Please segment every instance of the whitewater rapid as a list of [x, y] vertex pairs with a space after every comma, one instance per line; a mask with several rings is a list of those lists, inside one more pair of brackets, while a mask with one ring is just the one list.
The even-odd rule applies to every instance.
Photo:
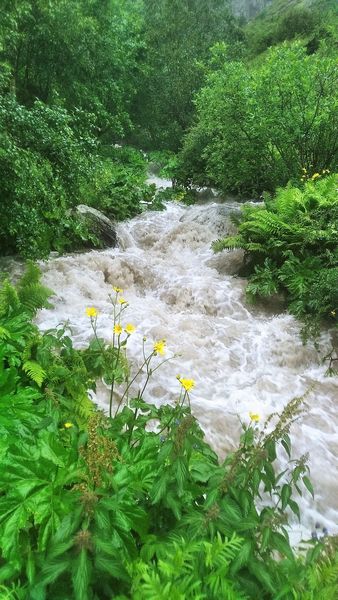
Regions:
[[[150, 351], [154, 341], [165, 337], [168, 349], [167, 356], [175, 356], [155, 373], [146, 391], [146, 399], [159, 403], [174, 402], [180, 392], [176, 375], [195, 379], [196, 385], [191, 393], [192, 409], [204, 429], [208, 440], [221, 456], [238, 443], [241, 421], [249, 423], [249, 412], [259, 413], [262, 423], [272, 412], [281, 411], [288, 401], [309, 391], [306, 401], [308, 408], [301, 420], [292, 426], [293, 457], [309, 452], [311, 476], [315, 489], [315, 500], [307, 493], [299, 502], [303, 513], [301, 526], [294, 522], [295, 540], [307, 535], [317, 526], [326, 527], [330, 534], [338, 533], [338, 417], [335, 404], [338, 394], [337, 378], [327, 378], [320, 357], [330, 349], [330, 335], [321, 336], [319, 354], [312, 344], [303, 347], [299, 334], [299, 325], [292, 316], [250, 307], [245, 300], [245, 281], [227, 274], [237, 256], [226, 251], [215, 256], [210, 248], [211, 241], [231, 230], [229, 211], [236, 209], [235, 203], [219, 204], [213, 202], [188, 208], [173, 202], [162, 212], [147, 212], [118, 226], [119, 248], [75, 254], [52, 259], [41, 264], [44, 283], [56, 292], [53, 298], [54, 310], [41, 310], [37, 322], [44, 331], [68, 320], [76, 347], [84, 347], [92, 336], [90, 321], [85, 313], [85, 307], [94, 306], [99, 310], [98, 325], [99, 336], [112, 340], [111, 306], [108, 298], [113, 286], [122, 287], [129, 306], [124, 320], [138, 327], [128, 344], [130, 358], [135, 370], [142, 361], [142, 340], [145, 335]], [[109, 392], [100, 384], [95, 400], [100, 407], [107, 408]]]

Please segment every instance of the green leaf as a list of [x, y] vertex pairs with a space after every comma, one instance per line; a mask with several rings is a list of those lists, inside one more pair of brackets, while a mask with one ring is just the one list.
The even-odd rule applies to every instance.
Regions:
[[115, 557], [101, 555], [97, 555], [95, 559], [95, 569], [109, 575], [114, 578], [120, 580], [124, 581], [129, 584], [130, 578], [122, 562]]
[[241, 547], [237, 557], [233, 560], [230, 569], [231, 574], [234, 575], [248, 563], [251, 555], [253, 552], [254, 547], [253, 546], [253, 542], [247, 539]]
[[7, 339], [11, 337], [11, 335], [9, 331], [5, 328], [1, 326], [0, 327], [0, 339]]
[[254, 559], [251, 559], [249, 563], [248, 562], [248, 567], [253, 576], [259, 580], [269, 591], [275, 594], [275, 587], [270, 573], [268, 569], [264, 564], [264, 563]]
[[294, 501], [290, 499], [289, 499], [288, 503], [291, 509], [297, 516], [299, 521], [301, 520], [300, 511], [298, 504]]
[[40, 387], [46, 377], [46, 373], [39, 363], [35, 361], [29, 360], [24, 363], [22, 367], [23, 369], [32, 380]]
[[85, 548], [81, 548], [78, 558], [74, 561], [72, 568], [72, 578], [75, 600], [89, 600], [90, 587], [91, 565], [87, 550]]
[[307, 476], [303, 476], [303, 478], [302, 479], [305, 486], [308, 490], [314, 499], [314, 490], [312, 484], [310, 480]]
[[236, 502], [229, 498], [225, 496], [220, 503], [222, 517], [226, 517], [228, 521], [233, 523], [235, 527], [241, 522], [242, 518], [242, 514], [240, 508]]
[[271, 439], [272, 440], [268, 440], [265, 444], [265, 447], [268, 453], [269, 461], [272, 462], [275, 460], [276, 460], [276, 446], [275, 441]]
[[282, 509], [283, 510], [285, 509], [291, 497], [292, 493], [292, 487], [288, 484], [284, 484], [282, 487], [281, 491]]
[[187, 461], [185, 457], [178, 457], [175, 462], [174, 464], [176, 475], [179, 492], [181, 494], [182, 494], [189, 474]]
[[285, 434], [283, 438], [281, 439], [281, 443], [285, 450], [289, 458], [290, 458], [291, 454], [291, 442], [290, 438], [288, 434]]
[[263, 551], [267, 549], [268, 547], [272, 531], [270, 527], [265, 527], [263, 530], [262, 537], [261, 550]]
[[269, 545], [277, 550], [283, 555], [290, 559], [290, 560], [294, 560], [294, 555], [289, 543], [287, 539], [281, 534], [277, 532], [272, 532], [274, 533], [271, 533]]
[[190, 473], [194, 481], [200, 481], [204, 483], [208, 481], [213, 474], [213, 469], [211, 465], [207, 461], [199, 459], [190, 461]]
[[48, 560], [48, 559], [44, 562], [38, 582], [38, 584], [42, 586], [46, 586], [54, 582], [69, 568], [70, 564], [68, 557], [64, 557], [62, 558], [54, 559]]

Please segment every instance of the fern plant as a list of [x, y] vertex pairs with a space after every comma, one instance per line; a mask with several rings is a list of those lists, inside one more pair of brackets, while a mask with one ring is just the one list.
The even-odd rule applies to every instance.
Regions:
[[41, 273], [35, 262], [27, 261], [25, 271], [16, 288], [12, 286], [8, 279], [3, 280], [0, 290], [0, 317], [10, 316], [19, 312], [24, 312], [33, 317], [40, 308], [51, 308], [51, 304], [48, 302], [48, 298], [53, 294], [52, 290], [41, 284]]
[[246, 255], [246, 262], [249, 278], [247, 289], [249, 297], [266, 297], [278, 293], [284, 294], [289, 309], [298, 317], [311, 324], [308, 328], [313, 334], [318, 333], [320, 322], [325, 321], [329, 324], [337, 323], [338, 317], [338, 197], [337, 191], [338, 175], [330, 175], [316, 181], [306, 181], [302, 189], [291, 185], [278, 189], [275, 198], [265, 195], [263, 206], [245, 205], [242, 210], [242, 217], [238, 227], [238, 234], [212, 243], [215, 252], [225, 249], [244, 248]]

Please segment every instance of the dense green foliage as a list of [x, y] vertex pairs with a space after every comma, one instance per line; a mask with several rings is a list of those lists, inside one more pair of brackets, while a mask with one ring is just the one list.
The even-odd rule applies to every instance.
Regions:
[[12, 95], [4, 94], [0, 99], [0, 116], [4, 127], [0, 137], [0, 164], [2, 217], [0, 227], [0, 252], [5, 253], [19, 253], [24, 256], [32, 257], [47, 256], [51, 250], [64, 251], [83, 247], [90, 242], [97, 246], [101, 242], [95, 238], [80, 219], [75, 209], [78, 204], [89, 204], [104, 211], [113, 219], [122, 219], [140, 212], [140, 200], [149, 192], [145, 186], [146, 172], [146, 162], [140, 153], [126, 149], [111, 149], [109, 158], [98, 155], [99, 147], [93, 132], [94, 125], [89, 116], [80, 112], [70, 113], [61, 107], [49, 107], [37, 100], [30, 109], [20, 105]]
[[123, 137], [131, 126], [130, 109], [138, 75], [137, 58], [141, 45], [139, 34], [140, 19], [137, 4], [128, 2], [91, 2], [86, 0], [58, 1], [48, 2], [41, 1], [5, 2], [1, 9], [0, 38], [0, 176], [2, 183], [0, 193], [2, 216], [0, 228], [0, 253], [17, 253], [30, 257], [47, 256], [51, 250], [64, 251], [100, 243], [79, 218], [75, 208], [79, 204], [90, 204], [117, 219], [129, 217], [141, 211], [140, 200], [152, 191], [145, 188], [146, 162], [139, 152], [113, 149], [107, 154], [106, 147]]
[[[237, 235], [216, 241], [213, 246], [217, 252], [225, 248], [242, 248], [246, 251], [247, 271], [249, 275], [248, 294], [252, 297], [267, 297], [280, 292], [284, 293], [290, 310], [296, 316], [306, 320], [309, 330], [317, 333], [319, 324], [324, 320], [332, 324], [338, 321], [338, 198], [337, 190], [338, 175], [315, 176], [306, 181], [303, 188], [289, 186], [277, 190], [275, 198], [265, 195], [263, 205], [247, 204], [243, 206]], [[303, 178], [308, 179], [304, 173]]]
[[141, 45], [139, 38], [140, 18], [137, 4], [128, 0], [23, 0], [19, 1], [3, 0], [2, 5], [2, 16], [0, 28], [3, 61], [11, 66], [11, 85], [19, 102], [30, 106], [36, 97], [47, 104], [60, 104], [70, 110], [77, 109], [96, 114], [96, 126], [101, 136], [110, 128], [111, 135], [121, 135], [130, 122], [128, 107], [135, 92], [135, 81], [137, 77], [137, 58]]
[[[0, 164], [2, 216], [0, 228], [0, 251], [32, 257], [47, 256], [51, 250], [62, 252], [100, 243], [75, 211], [77, 204], [89, 204], [116, 219], [128, 218], [141, 211], [140, 200], [152, 200], [155, 191], [146, 187], [146, 163], [136, 151], [116, 148], [116, 144], [134, 143], [146, 149], [178, 150], [186, 133], [180, 157], [169, 160], [167, 173], [180, 185], [211, 184], [227, 191], [245, 194], [271, 190], [297, 176], [302, 166], [315, 171], [336, 166], [337, 146], [335, 131], [337, 125], [335, 39], [336, 12], [329, 2], [314, 11], [295, 6], [271, 20], [269, 13], [244, 26], [232, 16], [227, 1], [145, 0], [4, 0], [1, 11], [0, 32]], [[300, 38], [298, 45], [288, 45], [293, 38]], [[158, 197], [150, 207], [162, 206]], [[276, 47], [267, 53], [261, 52], [271, 45]], [[176, 197], [186, 197], [180, 188]], [[285, 47], [277, 45], [287, 39]]]
[[[309, 322], [314, 333], [321, 322], [336, 323], [338, 311], [338, 220], [337, 177], [327, 173], [337, 167], [337, 74], [334, 24], [323, 21], [323, 13], [297, 7], [266, 26], [268, 19], [241, 28], [224, 0], [2, 0], [0, 26], [0, 253], [36, 257], [101, 244], [75, 209], [81, 203], [97, 208], [113, 219], [129, 218], [141, 211], [145, 199], [151, 208], [160, 208], [168, 192], [155, 195], [154, 187], [146, 185], [148, 159], [125, 142], [159, 150], [148, 157], [179, 185], [170, 197], [189, 203], [193, 200], [192, 184], [211, 184], [239, 194], [258, 193], [292, 182], [273, 197], [265, 194], [263, 206], [244, 205], [237, 236], [216, 242], [215, 249], [241, 247], [246, 251], [249, 295], [263, 297], [282, 291], [292, 312]], [[116, 287], [112, 296], [112, 343], [98, 337], [98, 310], [87, 308], [93, 334], [86, 350], [76, 350], [66, 325], [43, 333], [32, 323], [38, 309], [49, 306], [51, 291], [42, 286], [38, 269], [31, 262], [16, 289], [6, 278], [0, 284], [0, 598], [4, 600], [250, 600], [336, 600], [338, 593], [338, 541], [328, 537], [306, 543], [300, 556], [290, 547], [288, 522], [301, 517], [297, 496], [313, 492], [305, 457], [291, 459], [290, 426], [302, 411], [302, 398], [293, 399], [284, 410], [258, 425], [258, 415], [247, 416], [237, 448], [220, 462], [189, 409], [192, 380], [179, 378], [176, 403], [159, 407], [145, 402], [143, 394], [154, 371], [160, 366], [166, 343], [143, 341], [143, 365], [136, 373], [127, 358], [128, 341], [135, 328], [124, 322], [127, 305]], [[96, 409], [87, 395], [100, 377], [110, 390], [108, 417]], [[186, 135], [179, 157], [174, 155]]]
[[336, 3], [331, 0], [318, 0], [310, 5], [295, 1], [273, 0], [270, 6], [253, 20], [245, 25], [244, 30], [249, 53], [254, 56], [264, 51], [268, 48], [284, 41], [298, 38], [303, 40], [309, 54], [317, 51], [323, 40], [330, 43], [337, 34], [336, 30], [338, 13]]
[[[0, 571], [1, 597], [23, 600], [101, 600], [113, 598], [152, 599], [281, 599], [304, 600], [324, 597], [333, 600], [337, 591], [337, 552], [330, 537], [309, 544], [306, 560], [296, 556], [290, 546], [286, 527], [291, 511], [300, 516], [294, 493], [312, 489], [304, 459], [291, 460], [290, 423], [301, 411], [302, 399], [294, 399], [280, 415], [273, 415], [268, 426], [244, 425], [238, 448], [221, 463], [208, 445], [189, 407], [189, 390], [193, 384], [192, 380], [180, 379], [182, 389], [174, 406], [156, 407], [143, 401], [142, 395], [154, 361], [158, 361], [163, 350], [164, 341], [157, 342], [145, 358], [146, 374], [138, 372], [140, 391], [136, 396], [121, 398], [117, 414], [110, 418], [95, 410], [87, 398], [86, 388], [95, 386], [93, 378], [101, 373], [107, 381], [122, 381], [132, 374], [132, 365], [128, 366], [125, 352], [132, 327], [116, 328], [112, 346], [96, 337], [98, 313], [93, 307], [87, 311], [93, 327], [93, 341], [85, 352], [76, 351], [63, 328], [41, 334], [30, 320], [36, 309], [46, 304], [49, 292], [39, 284], [37, 269], [32, 265], [16, 291], [6, 280], [0, 291], [1, 425], [0, 461]], [[118, 308], [117, 292], [111, 297], [116, 324], [123, 323], [125, 306]], [[280, 471], [275, 453], [282, 446], [288, 458], [287, 470]]]
[[[226, 60], [209, 75], [207, 84], [198, 95], [196, 100], [198, 120], [186, 138], [179, 162], [178, 176], [181, 181], [213, 184], [226, 191], [248, 194], [256, 194], [266, 190], [274, 190], [277, 185], [285, 185], [291, 178], [298, 180], [303, 166], [312, 173], [337, 167], [337, 135], [338, 115], [336, 93], [338, 86], [338, 72], [336, 59], [321, 54], [307, 55], [302, 45], [297, 43], [291, 46], [285, 45], [271, 50], [263, 63], [253, 67], [242, 62], [230, 62]], [[214, 60], [217, 66], [221, 61], [221, 48], [215, 48]]]
[[185, 0], [144, 0], [143, 5], [144, 24], [143, 29], [143, 36], [145, 44], [144, 61], [144, 73], [135, 103], [135, 116], [139, 141], [145, 149], [162, 148], [177, 150], [181, 142], [182, 136], [191, 123], [194, 111], [193, 102], [193, 95], [201, 86], [203, 79], [202, 61], [207, 60], [209, 48], [215, 43], [221, 40], [231, 43], [235, 51], [244, 36], [230, 12], [227, 0], [193, 0], [189, 2]]

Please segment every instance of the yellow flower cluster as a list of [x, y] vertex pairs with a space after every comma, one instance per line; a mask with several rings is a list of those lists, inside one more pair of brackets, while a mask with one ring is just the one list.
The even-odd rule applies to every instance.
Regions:
[[303, 174], [301, 180], [305, 181], [303, 180], [309, 179], [312, 181], [314, 181], [323, 175], [331, 173], [329, 169], [323, 169], [321, 173], [317, 172], [314, 173], [311, 177], [309, 176], [306, 168], [304, 167], [302, 168]]
[[166, 341], [163, 339], [154, 343], [153, 350], [156, 354], [164, 355], [165, 354], [166, 346]]
[[195, 381], [192, 379], [187, 379], [179, 377], [178, 376], [178, 380], [182, 386], [186, 391], [190, 391], [195, 385]]
[[97, 317], [98, 313], [97, 309], [96, 309], [93, 307], [87, 307], [86, 310], [86, 315], [91, 318], [93, 318]]
[[[129, 323], [125, 326], [125, 327], [124, 331], [129, 335], [131, 335], [134, 331], [135, 333], [136, 328], [133, 324]], [[123, 328], [120, 324], [116, 324], [113, 330], [115, 334], [119, 335], [123, 332]]]
[[258, 422], [259, 422], [260, 418], [261, 417], [257, 414], [250, 412], [249, 411], [249, 416], [251, 420], [251, 421]]
[[117, 294], [122, 293], [123, 293], [123, 289], [119, 287], [114, 286], [113, 288], [113, 292], [114, 290]]
[[67, 429], [68, 429], [73, 427], [73, 423], [69, 422], [65, 422], [64, 424], [64, 428]]

